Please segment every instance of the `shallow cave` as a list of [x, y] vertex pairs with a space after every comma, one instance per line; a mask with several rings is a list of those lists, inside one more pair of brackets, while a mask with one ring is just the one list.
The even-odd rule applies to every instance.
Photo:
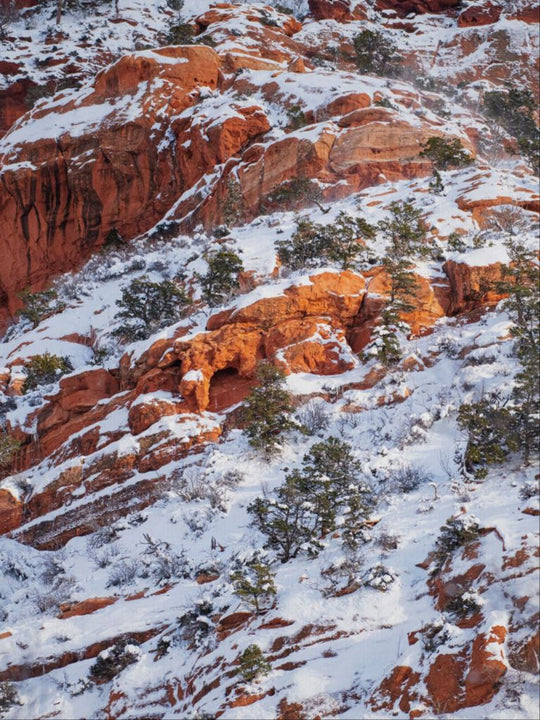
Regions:
[[209, 396], [209, 404], [207, 409], [211, 412], [217, 412], [242, 401], [249, 393], [256, 379], [252, 378], [240, 377], [237, 369], [230, 367], [217, 371], [213, 376], [210, 383]]

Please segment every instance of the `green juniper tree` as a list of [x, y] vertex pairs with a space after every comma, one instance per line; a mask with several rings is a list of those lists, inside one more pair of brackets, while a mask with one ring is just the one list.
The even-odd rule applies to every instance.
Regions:
[[401, 69], [401, 62], [402, 58], [395, 52], [395, 49], [381, 31], [374, 31], [366, 29], [361, 32], [353, 38], [353, 44], [356, 57], [356, 62], [358, 69], [361, 73], [370, 73], [392, 77], [398, 75]]
[[239, 256], [231, 249], [223, 248], [207, 257], [208, 271], [200, 280], [204, 298], [209, 305], [214, 307], [226, 301], [239, 286], [238, 274], [243, 271], [243, 264]]
[[285, 482], [272, 493], [257, 499], [247, 509], [253, 517], [253, 524], [267, 536], [267, 545], [278, 551], [282, 563], [296, 557], [301, 550], [315, 556], [322, 548], [321, 539], [340, 525], [353, 528], [356, 533], [366, 520], [373, 503], [372, 491], [361, 481], [361, 466], [354, 457], [350, 445], [334, 437], [330, 437], [324, 442], [316, 443], [304, 457], [301, 469], [295, 470], [286, 476]]
[[174, 282], [167, 280], [159, 282], [153, 282], [144, 276], [134, 280], [122, 290], [122, 298], [115, 303], [121, 308], [115, 319], [123, 321], [122, 326], [115, 330], [114, 334], [130, 342], [145, 339], [158, 330], [178, 321], [182, 316], [190, 301], [183, 289], [179, 288]]
[[426, 157], [432, 161], [435, 171], [446, 170], [452, 168], [458, 168], [468, 166], [473, 162], [473, 158], [466, 152], [460, 140], [456, 138], [450, 140], [441, 137], [431, 136], [423, 146], [423, 150], [420, 154], [421, 157]]
[[491, 91], [484, 93], [484, 110], [486, 115], [494, 120], [516, 138], [520, 151], [530, 162], [534, 170], [538, 173], [540, 169], [540, 131], [535, 122], [534, 113], [536, 109], [536, 103], [533, 95], [529, 90], [508, 86], [508, 89]]
[[293, 410], [290, 396], [285, 387], [285, 375], [283, 371], [267, 362], [260, 362], [256, 371], [257, 383], [246, 400], [243, 412], [243, 419], [245, 423], [245, 431], [249, 439], [250, 445], [258, 451], [268, 460], [276, 454], [284, 435], [289, 431], [298, 428], [297, 424], [291, 418]]
[[304, 548], [312, 554], [317, 554], [321, 547], [317, 540], [317, 527], [319, 523], [317, 515], [312, 511], [310, 502], [305, 498], [303, 479], [298, 472], [294, 472], [287, 476], [285, 482], [271, 494], [264, 497], [259, 497], [248, 507], [248, 511], [253, 517], [253, 523], [261, 532], [267, 536], [267, 546], [278, 551], [280, 560], [284, 563], [297, 556], [300, 550]]
[[511, 409], [502, 405], [498, 399], [484, 397], [479, 402], [461, 404], [458, 413], [458, 423], [461, 428], [467, 431], [468, 437], [464, 458], [466, 470], [471, 473], [478, 479], [482, 479], [486, 477], [490, 465], [499, 464], [503, 462], [510, 452], [518, 450], [519, 445], [516, 433], [513, 413]]
[[17, 315], [30, 321], [35, 329], [42, 320], [52, 315], [60, 312], [66, 307], [65, 303], [59, 301], [57, 292], [53, 289], [32, 293], [29, 289], [17, 294], [24, 304], [23, 308], [17, 311]]
[[412, 258], [426, 255], [429, 251], [426, 246], [427, 227], [421, 215], [421, 211], [410, 201], [393, 203], [389, 206], [390, 217], [379, 223], [379, 227], [384, 233], [388, 242], [386, 254], [383, 260], [383, 266], [388, 276], [390, 286], [388, 298], [381, 312], [381, 321], [373, 331], [373, 342], [367, 350], [367, 354], [373, 354], [385, 365], [392, 365], [399, 361], [402, 354], [400, 336], [409, 334], [410, 328], [402, 319], [402, 315], [412, 311], [417, 290], [417, 284], [412, 271], [413, 267]]
[[278, 256], [284, 265], [294, 270], [323, 265], [329, 262], [337, 264], [345, 269], [354, 265], [364, 251], [363, 239], [372, 239], [375, 235], [375, 228], [362, 218], [355, 218], [341, 211], [334, 222], [326, 225], [318, 224], [306, 219], [297, 220], [296, 231], [289, 240], [278, 241], [276, 245]]

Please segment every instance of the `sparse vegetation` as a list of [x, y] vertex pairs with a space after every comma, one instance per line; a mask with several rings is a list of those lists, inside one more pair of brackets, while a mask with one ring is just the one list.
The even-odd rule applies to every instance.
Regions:
[[511, 451], [517, 451], [519, 447], [519, 440], [517, 435], [513, 413], [509, 408], [504, 406], [495, 398], [486, 397], [477, 402], [461, 404], [458, 414], [458, 425], [468, 433], [468, 440], [464, 458], [466, 470], [471, 473], [478, 479], [482, 479], [486, 477], [490, 465], [501, 464]]
[[18, 692], [16, 687], [11, 681], [2, 681], [0, 684], [0, 712], [4, 713], [12, 708], [16, 705], [21, 705]]
[[446, 560], [459, 548], [477, 539], [480, 533], [480, 527], [476, 519], [471, 516], [460, 516], [448, 518], [445, 525], [440, 528], [440, 534], [436, 542], [434, 555], [436, 567], [436, 570], [440, 569]]
[[289, 121], [289, 128], [293, 130], [299, 129], [307, 125], [307, 120], [305, 114], [300, 105], [294, 105], [287, 110], [287, 114]]
[[505, 130], [516, 138], [520, 152], [527, 158], [534, 170], [538, 173], [540, 169], [540, 131], [536, 124], [534, 117], [536, 102], [530, 90], [510, 86], [505, 90], [497, 90], [486, 92], [484, 96], [484, 113], [501, 125]]
[[18, 440], [3, 429], [0, 429], [0, 478], [5, 477], [10, 471], [21, 445], [20, 441]]
[[25, 394], [41, 386], [56, 382], [63, 375], [73, 371], [73, 366], [69, 358], [60, 356], [45, 352], [45, 353], [31, 357], [23, 370], [26, 377], [21, 389], [21, 393]]

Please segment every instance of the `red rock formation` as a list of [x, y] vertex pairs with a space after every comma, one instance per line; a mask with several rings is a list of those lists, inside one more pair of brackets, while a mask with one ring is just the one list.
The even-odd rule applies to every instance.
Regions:
[[119, 598], [117, 597], [94, 597], [79, 602], [71, 603], [65, 603], [60, 606], [60, 613], [58, 617], [61, 619], [65, 619], [76, 616], [91, 614], [103, 608], [115, 603]]
[[451, 259], [444, 264], [443, 269], [450, 282], [451, 291], [450, 304], [447, 311], [450, 316], [469, 311], [483, 304], [494, 304], [506, 296], [497, 291], [497, 284], [503, 279], [501, 262], [483, 266], [470, 266], [465, 263], [457, 263]]
[[[59, 132], [59, 137], [32, 140], [24, 134], [26, 125], [12, 131], [3, 140], [3, 166], [0, 194], [0, 234], [5, 261], [0, 265], [0, 297], [7, 298], [8, 310], [13, 312], [18, 302], [15, 294], [26, 286], [41, 287], [52, 274], [75, 267], [100, 245], [111, 228], [116, 227], [122, 236], [129, 238], [151, 227], [183, 192], [200, 178], [206, 171], [236, 152], [253, 137], [269, 128], [268, 122], [259, 108], [240, 103], [223, 124], [191, 125], [183, 121], [170, 123], [173, 116], [194, 103], [198, 86], [218, 87], [220, 59], [212, 49], [204, 46], [183, 47], [175, 46], [125, 57], [98, 75], [92, 91], [82, 93], [77, 110], [74, 102], [56, 103], [55, 112], [58, 123], [74, 129]], [[80, 136], [76, 122], [84, 122], [86, 107], [90, 117], [97, 112], [107, 120]], [[173, 151], [158, 148], [160, 133], [171, 132], [179, 139]], [[38, 123], [50, 111], [41, 107], [30, 114], [28, 122]], [[125, 112], [130, 106], [134, 117], [126, 123]]]
[[409, 713], [411, 707], [411, 703], [418, 698], [418, 691], [415, 689], [420, 679], [420, 674], [408, 666], [396, 666], [388, 677], [383, 680], [376, 692], [369, 701], [374, 711], [383, 710], [392, 711], [397, 701], [399, 701], [398, 707], [404, 713]]
[[309, 0], [309, 8], [311, 13], [316, 20], [334, 19], [340, 22], [346, 22], [354, 19], [349, 0]]
[[458, 18], [458, 27], [467, 27], [493, 24], [499, 20], [502, 10], [501, 6], [488, 3], [487, 4], [468, 7], [465, 11], [460, 14]]
[[[28, 108], [26, 101], [28, 89], [35, 84], [31, 81], [25, 78], [19, 79], [0, 91], [0, 138], [8, 131], [15, 122], [27, 112]], [[5, 61], [0, 63], [0, 75], [4, 75], [17, 74], [18, 66], [16, 63], [9, 63]]]
[[377, 9], [391, 9], [396, 11], [396, 13], [402, 17], [410, 13], [443, 13], [459, 6], [462, 0], [377, 0], [376, 5]]
[[20, 501], [8, 490], [0, 488], [0, 534], [4, 534], [20, 526], [23, 518], [23, 503]]

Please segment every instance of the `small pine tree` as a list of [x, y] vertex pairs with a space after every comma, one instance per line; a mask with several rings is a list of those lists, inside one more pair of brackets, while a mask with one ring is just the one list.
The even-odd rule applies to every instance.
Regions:
[[521, 152], [529, 161], [536, 173], [540, 171], [540, 131], [536, 124], [534, 115], [536, 108], [536, 102], [531, 91], [510, 86], [505, 90], [498, 90], [486, 92], [484, 96], [484, 111], [486, 115], [494, 120], [517, 139], [518, 145]]
[[278, 551], [280, 560], [284, 563], [296, 557], [301, 549], [305, 549], [315, 555], [320, 549], [320, 545], [317, 541], [317, 527], [319, 523], [317, 515], [313, 512], [310, 500], [304, 496], [304, 484], [302, 476], [296, 471], [287, 476], [285, 482], [272, 495], [257, 499], [248, 507], [248, 511], [253, 517], [253, 523], [261, 532], [267, 536], [267, 546]]
[[158, 330], [179, 320], [190, 301], [185, 292], [172, 281], [151, 282], [144, 276], [132, 281], [129, 286], [122, 290], [122, 298], [115, 303], [122, 309], [116, 316], [116, 320], [123, 320], [123, 325], [114, 331], [114, 334], [128, 341], [145, 339]]
[[436, 168], [434, 168], [433, 177], [429, 184], [430, 190], [437, 195], [441, 195], [444, 190], [444, 185], [441, 178], [440, 174]]
[[243, 419], [245, 423], [245, 430], [251, 446], [262, 453], [266, 459], [270, 459], [277, 451], [285, 433], [298, 427], [291, 417], [293, 410], [290, 397], [284, 386], [285, 378], [284, 372], [266, 362], [260, 362], [257, 368], [256, 376], [258, 383], [251, 392], [246, 401], [243, 413]]
[[297, 221], [296, 232], [291, 236], [290, 240], [283, 240], [275, 242], [278, 256], [283, 265], [293, 270], [296, 270], [316, 265], [323, 255], [324, 249], [324, 244], [319, 231], [319, 226], [309, 220], [302, 219]]
[[522, 367], [516, 377], [512, 395], [514, 416], [518, 442], [523, 452], [525, 464], [529, 464], [531, 453], [539, 451], [538, 418], [540, 414], [539, 362], [540, 354], [540, 327], [538, 321], [540, 314], [540, 295], [539, 272], [534, 251], [528, 251], [521, 243], [509, 239], [506, 244], [511, 261], [509, 265], [504, 267], [504, 277], [499, 287], [500, 291], [509, 293], [509, 298], [506, 302], [506, 308], [513, 322], [511, 333], [516, 338], [515, 353]]
[[372, 73], [377, 75], [394, 76], [398, 75], [401, 69], [401, 62], [402, 58], [396, 53], [394, 47], [381, 31], [374, 31], [366, 29], [361, 32], [353, 38], [353, 44], [356, 57], [356, 62], [358, 70], [362, 73]]
[[257, 554], [242, 567], [231, 574], [231, 580], [234, 586], [234, 590], [237, 595], [255, 608], [256, 613], [260, 613], [277, 592], [274, 580], [275, 576], [269, 564], [265, 563], [260, 554]]
[[434, 555], [437, 569], [443, 565], [445, 560], [449, 557], [459, 548], [477, 539], [480, 533], [480, 527], [474, 516], [465, 516], [463, 517], [454, 517], [448, 518], [445, 525], [440, 528], [440, 534], [436, 542]]
[[347, 269], [353, 265], [364, 250], [363, 240], [375, 238], [375, 228], [362, 218], [354, 218], [342, 211], [338, 215], [334, 223], [326, 226], [324, 230], [326, 253], [328, 259], [339, 264], [342, 268]]
[[25, 380], [20, 391], [24, 394], [40, 386], [56, 382], [63, 375], [73, 371], [73, 366], [69, 358], [59, 356], [46, 352], [44, 354], [33, 356], [26, 365], [23, 370], [26, 376]]
[[443, 137], [431, 136], [423, 146], [423, 150], [420, 154], [421, 157], [426, 157], [431, 160], [436, 171], [464, 167], [469, 165], [473, 162], [473, 158], [464, 150], [462, 142], [456, 138], [449, 140]]
[[42, 320], [65, 309], [65, 303], [58, 301], [58, 297], [57, 292], [53, 289], [49, 290], [33, 293], [28, 290], [23, 291], [18, 295], [26, 307], [17, 311], [17, 315], [30, 321], [35, 329]]
[[0, 712], [4, 713], [9, 710], [15, 705], [22, 705], [18, 693], [16, 686], [11, 681], [2, 681], [0, 684]]
[[[349, 507], [351, 500], [355, 500], [355, 512], [359, 513], [361, 507], [363, 515], [367, 514], [370, 504], [370, 496], [368, 490], [359, 482], [362, 472], [360, 463], [355, 459], [350, 444], [330, 436], [327, 440], [314, 444], [309, 452], [304, 457], [302, 462], [301, 485], [304, 497], [308, 498], [318, 519], [317, 530], [323, 536], [335, 529], [337, 516]], [[361, 497], [363, 502], [357, 502]]]
[[200, 280], [204, 298], [209, 305], [214, 307], [226, 301], [235, 290], [239, 287], [238, 274], [243, 271], [243, 264], [239, 256], [233, 251], [229, 249], [223, 248], [207, 258], [209, 268], [207, 273]]
[[0, 430], [0, 478], [4, 477], [10, 472], [11, 468], [21, 444], [18, 440], [9, 434], [4, 430]]
[[271, 670], [271, 665], [265, 658], [259, 646], [252, 644], [246, 648], [240, 657], [239, 669], [238, 671], [244, 681], [249, 682], [253, 681], [260, 677], [268, 674]]
[[415, 308], [413, 303], [417, 290], [417, 284], [411, 271], [412, 265], [407, 260], [401, 259], [395, 253], [384, 257], [383, 264], [390, 280], [390, 295], [381, 313], [381, 321], [373, 333], [373, 344], [368, 350], [368, 354], [374, 354], [384, 366], [390, 366], [396, 364], [402, 357], [400, 337], [410, 334], [410, 326], [402, 320], [402, 315], [411, 311]]
[[410, 200], [403, 202], [392, 202], [389, 207], [390, 217], [379, 223], [380, 229], [384, 232], [389, 244], [388, 254], [394, 256], [398, 259], [404, 259], [416, 256], [426, 256], [430, 251], [425, 245], [428, 227], [421, 216], [421, 212]]
[[458, 423], [460, 427], [468, 432], [468, 440], [464, 458], [466, 470], [474, 474], [477, 479], [481, 479], [487, 476], [488, 466], [502, 463], [509, 453], [518, 449], [519, 443], [514, 415], [510, 408], [501, 406], [496, 399], [482, 398], [479, 402], [462, 404], [458, 412]]

